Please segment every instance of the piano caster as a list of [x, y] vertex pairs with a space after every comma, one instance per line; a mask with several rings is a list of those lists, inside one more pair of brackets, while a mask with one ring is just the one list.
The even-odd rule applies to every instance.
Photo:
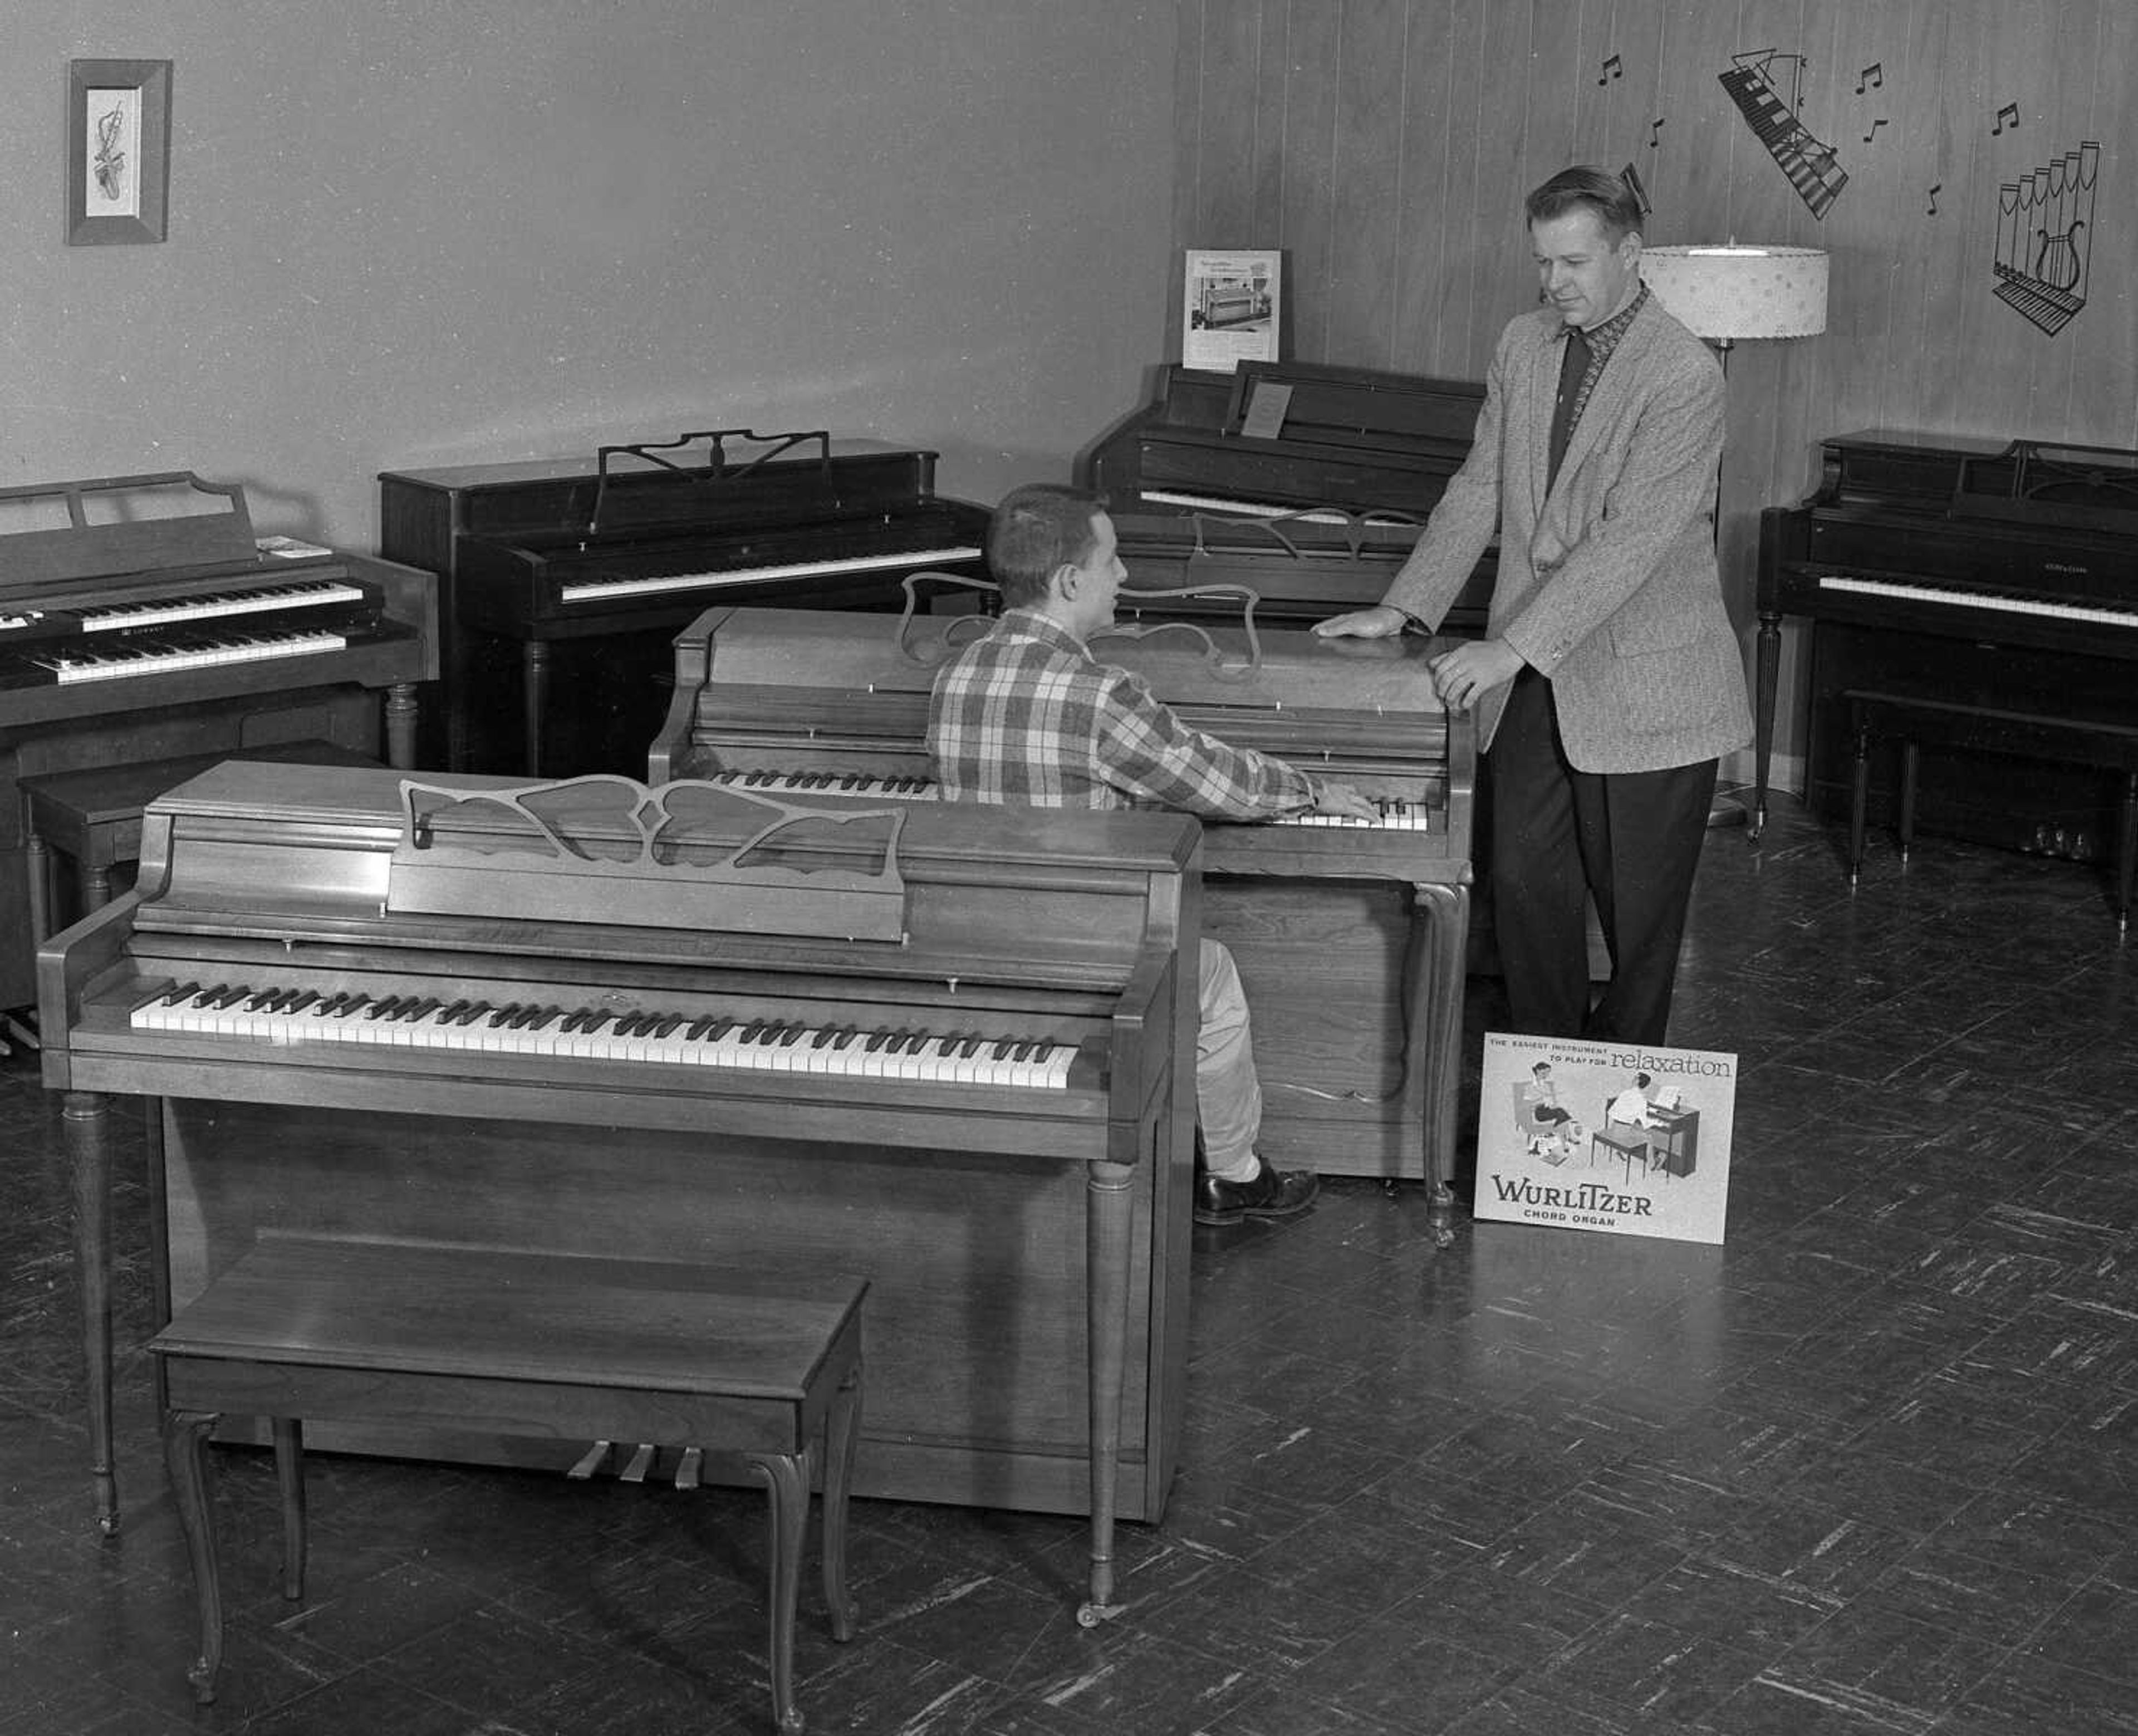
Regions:
[[1125, 1612], [1127, 1607], [1125, 1603], [1099, 1604], [1086, 1602], [1079, 1606], [1076, 1614], [1076, 1624], [1086, 1629], [1094, 1628], [1104, 1622], [1112, 1621]]

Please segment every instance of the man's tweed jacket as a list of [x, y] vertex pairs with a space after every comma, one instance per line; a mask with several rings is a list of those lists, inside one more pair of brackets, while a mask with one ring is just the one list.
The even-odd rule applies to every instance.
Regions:
[[[1550, 428], [1562, 357], [1558, 315], [1546, 308], [1512, 320], [1499, 339], [1471, 452], [1383, 600], [1435, 628], [1497, 529], [1501, 544], [1488, 629], [1551, 680], [1564, 748], [1575, 768], [1595, 773], [1655, 770], [1716, 758], [1748, 742], [1751, 733], [1741, 656], [1721, 593], [1712, 522], [1724, 419], [1723, 378], [1713, 354], [1649, 296], [1612, 351], [1570, 438], [1555, 486], [1545, 495]], [[1507, 695], [1502, 686], [1480, 702], [1480, 743], [1488, 744]]]

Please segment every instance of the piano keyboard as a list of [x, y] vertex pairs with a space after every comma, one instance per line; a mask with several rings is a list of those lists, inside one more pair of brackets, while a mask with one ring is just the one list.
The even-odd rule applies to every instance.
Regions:
[[1818, 577], [1819, 589], [1948, 605], [1985, 612], [2129, 627], [2138, 623], [2138, 607], [2110, 607], [2063, 602], [2046, 597], [1968, 589], [1913, 582], [1897, 582], [1827, 574]]
[[660, 592], [720, 588], [794, 578], [822, 577], [842, 573], [921, 568], [979, 559], [984, 552], [978, 546], [949, 546], [914, 550], [888, 550], [857, 556], [788, 563], [672, 574], [586, 580], [563, 584], [559, 594], [564, 603], [602, 601]]
[[[841, 772], [789, 773], [758, 771], [716, 773], [705, 781], [772, 794], [830, 794], [868, 800], [935, 801], [938, 788], [932, 780], [915, 777], [885, 778]], [[1372, 821], [1345, 816], [1316, 813], [1291, 815], [1264, 822], [1272, 826], [1384, 831], [1428, 832], [1433, 829], [1429, 805], [1391, 799], [1378, 799], [1380, 817]]]
[[400, 996], [374, 998], [351, 992], [329, 995], [289, 988], [188, 983], [153, 997], [131, 1011], [133, 1030], [212, 1036], [284, 1045], [329, 1042], [597, 1061], [652, 1063], [955, 1085], [1060, 1090], [1067, 1086], [1075, 1046], [1001, 1036], [807, 1026], [773, 1018], [647, 1011], [622, 1013], [543, 1004]]
[[95, 606], [70, 612], [83, 632], [103, 631], [366, 600], [362, 588], [339, 580], [323, 580]]
[[348, 638], [334, 631], [292, 629], [245, 634], [184, 635], [145, 643], [115, 643], [90, 651], [69, 651], [27, 657], [24, 661], [48, 671], [61, 684], [131, 678], [239, 662], [336, 651], [347, 648]]

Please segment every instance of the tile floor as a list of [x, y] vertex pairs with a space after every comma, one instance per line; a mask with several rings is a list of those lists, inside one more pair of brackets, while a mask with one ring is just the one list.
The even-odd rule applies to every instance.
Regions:
[[[1711, 835], [1672, 1038], [1743, 1057], [1727, 1241], [1721, 1248], [1464, 1221], [1452, 1249], [1432, 1247], [1418, 1192], [1338, 1181], [1305, 1220], [1198, 1232], [1185, 1463], [1163, 1525], [1127, 1528], [1129, 1616], [1095, 1632], [1074, 1625], [1083, 1532], [1075, 1521], [862, 1502], [855, 1509], [862, 1635], [834, 1646], [808, 1587], [798, 1666], [811, 1730], [887, 1736], [1433, 1736], [1900, 1732], [2012, 1736], [2138, 1730], [2138, 944], [2118, 948], [2099, 875], [2071, 866], [1929, 840], [1904, 870], [1883, 851], [1851, 895], [1831, 830], [1789, 811], [1755, 851], [1740, 830]], [[33, 1061], [17, 1055], [0, 1081], [0, 1736], [389, 1732], [398, 1736], [705, 1736], [765, 1728], [758, 1494], [695, 1494], [322, 1456], [315, 1460], [310, 1596], [294, 1608], [276, 1597], [274, 1482], [265, 1454], [219, 1454], [231, 1638], [221, 1702], [196, 1717], [184, 1683], [193, 1607], [149, 1408], [145, 1197], [130, 1185], [119, 1201], [122, 1535], [100, 1539], [89, 1518], [62, 1154]], [[1492, 1019], [1493, 986], [1474, 983], [1471, 1046]]]

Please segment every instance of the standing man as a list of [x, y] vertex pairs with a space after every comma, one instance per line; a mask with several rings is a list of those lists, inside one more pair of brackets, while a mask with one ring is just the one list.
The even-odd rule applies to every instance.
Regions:
[[[1287, 763], [1192, 729], [1129, 672], [1093, 658], [1085, 641], [1113, 621], [1116, 594], [1125, 575], [1102, 496], [1080, 489], [1037, 484], [1012, 490], [991, 515], [986, 551], [1006, 608], [999, 621], [937, 672], [930, 700], [927, 742], [943, 799], [1069, 808], [1171, 807], [1212, 819], [1264, 820], [1311, 810], [1371, 819], [1374, 807], [1345, 784], [1316, 781]], [[1193, 1215], [1208, 1225], [1289, 1216], [1308, 1207], [1319, 1188], [1315, 1173], [1275, 1171], [1255, 1151], [1262, 1109], [1247, 1003], [1229, 950], [1208, 939], [1201, 942], [1197, 1084], [1201, 1148]]]
[[[1639, 204], [1621, 180], [1593, 167], [1555, 174], [1525, 201], [1531, 247], [1545, 307], [1513, 319], [1499, 339], [1471, 451], [1379, 606], [1320, 623], [1318, 633], [1374, 637], [1438, 624], [1496, 529], [1501, 545], [1486, 636], [1433, 660], [1433, 685], [1451, 709], [1477, 709], [1492, 773], [1494, 923], [1516, 1030], [1530, 1034], [1662, 1043], [1682, 931], [1721, 755], [1749, 741], [1751, 728], [1740, 651], [1721, 597], [1712, 520], [1725, 416], [1722, 374], [1711, 351], [1657, 304], [1639, 277]], [[1584, 897], [1594, 896], [1613, 963], [1612, 980], [1592, 1009], [1586, 957]]]

